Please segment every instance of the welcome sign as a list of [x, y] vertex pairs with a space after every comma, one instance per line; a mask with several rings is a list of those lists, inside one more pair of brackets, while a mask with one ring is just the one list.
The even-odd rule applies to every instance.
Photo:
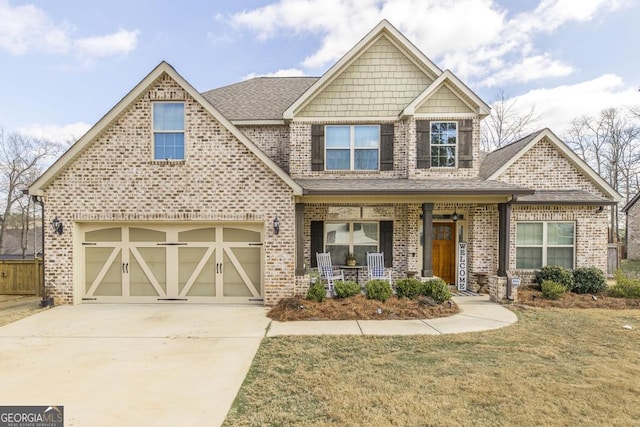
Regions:
[[456, 267], [457, 265], [457, 289], [462, 291], [463, 290], [467, 290], [467, 243], [461, 242], [458, 243], [457, 260]]

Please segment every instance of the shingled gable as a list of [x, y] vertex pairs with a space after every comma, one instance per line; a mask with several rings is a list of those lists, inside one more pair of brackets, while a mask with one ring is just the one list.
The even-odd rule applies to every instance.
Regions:
[[456, 92], [460, 92], [463, 96], [458, 98], [467, 105], [471, 111], [484, 117], [490, 114], [490, 107], [479, 97], [471, 90], [449, 70], [445, 70], [442, 74], [413, 101], [400, 113], [400, 118], [408, 116], [413, 116], [418, 108], [427, 102], [441, 87], [446, 86], [454, 88]]
[[544, 128], [500, 149], [488, 154], [481, 166], [480, 172], [480, 176], [487, 180], [496, 180], [511, 166], [534, 146], [543, 139], [546, 138], [554, 147], [564, 157], [580, 172], [605, 194], [609, 198], [617, 202], [622, 200], [621, 196], [601, 177], [585, 162], [581, 159], [561, 140], [548, 128]]
[[308, 89], [284, 112], [283, 116], [284, 120], [292, 120], [297, 112], [307, 105], [327, 86], [333, 81], [361, 55], [378, 40], [384, 36], [406, 55], [420, 70], [434, 80], [442, 74], [441, 70], [401, 33], [386, 20], [383, 20], [373, 29], [338, 61], [318, 80]]
[[163, 61], [153, 70], [104, 116], [82, 137], [72, 146], [50, 167], [29, 187], [29, 195], [43, 195], [46, 187], [58, 176], [104, 131], [133, 103], [162, 76], [166, 74], [179, 85], [215, 119], [245, 146], [292, 189], [295, 195], [302, 195], [302, 189], [297, 183], [224, 116], [192, 86], [167, 62]]

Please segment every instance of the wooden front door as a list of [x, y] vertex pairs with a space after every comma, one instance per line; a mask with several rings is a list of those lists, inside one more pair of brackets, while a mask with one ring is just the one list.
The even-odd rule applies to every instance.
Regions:
[[433, 229], [432, 252], [432, 260], [433, 274], [451, 284], [455, 284], [455, 276], [454, 272], [455, 262], [455, 228], [453, 223], [433, 223]]

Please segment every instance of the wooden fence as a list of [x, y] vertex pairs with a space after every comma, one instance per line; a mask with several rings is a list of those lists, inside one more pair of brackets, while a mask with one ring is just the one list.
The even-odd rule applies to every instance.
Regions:
[[42, 287], [43, 265], [42, 259], [30, 259], [26, 260], [0, 260], [0, 295], [31, 295], [42, 296]]

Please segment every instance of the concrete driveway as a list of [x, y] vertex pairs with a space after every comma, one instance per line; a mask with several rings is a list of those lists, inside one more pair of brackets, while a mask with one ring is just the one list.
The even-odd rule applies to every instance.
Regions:
[[141, 425], [156, 426], [197, 425], [216, 426], [222, 423], [244, 379], [269, 323], [264, 307], [172, 304], [146, 305], [87, 305], [56, 307], [0, 328], [0, 405], [64, 405], [65, 426], [128, 426]]

